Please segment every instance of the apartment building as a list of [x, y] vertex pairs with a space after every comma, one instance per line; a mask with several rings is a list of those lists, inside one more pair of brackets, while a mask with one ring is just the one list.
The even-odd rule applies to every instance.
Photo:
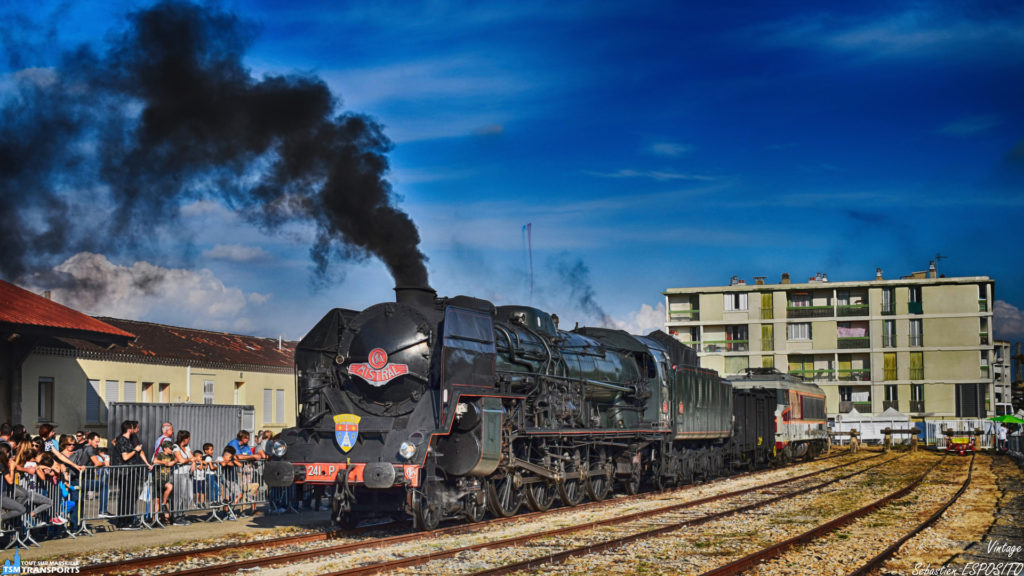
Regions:
[[915, 417], [981, 417], [996, 412], [995, 373], [992, 369], [995, 347], [991, 336], [994, 281], [986, 276], [949, 278], [938, 277], [933, 263], [927, 271], [887, 281], [879, 268], [873, 281], [831, 282], [822, 274], [794, 284], [786, 273], [777, 284], [769, 284], [760, 276], [751, 284], [734, 277], [728, 286], [666, 289], [667, 331], [697, 350], [702, 364], [727, 376], [743, 373], [747, 367], [773, 367], [816, 383], [826, 391], [828, 413], [881, 413], [890, 407]]

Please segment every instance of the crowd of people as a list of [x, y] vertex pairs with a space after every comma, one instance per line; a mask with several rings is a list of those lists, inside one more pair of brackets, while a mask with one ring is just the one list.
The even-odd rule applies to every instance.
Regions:
[[[152, 519], [151, 526], [186, 525], [185, 511], [207, 511], [213, 520], [221, 510], [230, 517], [255, 513], [260, 484], [254, 463], [267, 458], [267, 445], [273, 436], [270, 431], [260, 432], [252, 445], [249, 432], [243, 430], [220, 450], [212, 443], [205, 443], [200, 447], [192, 447], [190, 431], [175, 431], [172, 422], [163, 422], [159, 436], [149, 451], [139, 436], [139, 422], [128, 420], [122, 422], [119, 435], [108, 440], [96, 433], [83, 431], [58, 436], [52, 424], [42, 424], [34, 435], [22, 425], [0, 424], [0, 534], [46, 526], [53, 533], [76, 533], [86, 515], [82, 510], [83, 494], [97, 500], [96, 508], [88, 513], [89, 520], [106, 519], [115, 527], [124, 530], [136, 530], [142, 527], [143, 515]], [[267, 501], [270, 511], [279, 511], [283, 505], [279, 497]]]

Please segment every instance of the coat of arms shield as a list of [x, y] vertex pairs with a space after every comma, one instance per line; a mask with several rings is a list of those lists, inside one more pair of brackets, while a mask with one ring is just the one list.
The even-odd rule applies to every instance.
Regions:
[[358, 427], [361, 417], [353, 414], [340, 414], [332, 416], [335, 423], [335, 435], [336, 441], [343, 452], [349, 452], [355, 444], [358, 437]]

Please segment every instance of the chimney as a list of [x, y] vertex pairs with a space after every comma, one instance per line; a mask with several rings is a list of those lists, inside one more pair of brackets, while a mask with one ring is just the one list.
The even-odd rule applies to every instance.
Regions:
[[828, 278], [827, 273], [822, 273], [821, 277], [821, 281], [826, 283], [829, 281]]
[[430, 307], [434, 307], [437, 292], [428, 286], [399, 286], [394, 288], [396, 295], [396, 302], [402, 304], [413, 306]]
[[788, 272], [782, 273], [780, 284], [790, 284], [790, 276]]
[[937, 273], [935, 262], [934, 260], [929, 262], [928, 277], [931, 278], [936, 278], [936, 271]]
[[756, 276], [754, 277], [755, 281], [755, 285], [764, 285], [765, 283], [766, 277], [762, 276]]
[[878, 267], [876, 269], [876, 276], [875, 281], [879, 281], [883, 280], [883, 275], [882, 268]]
[[48, 300], [52, 300], [51, 295], [51, 291], [49, 290], [45, 290], [43, 294], [43, 297]]
[[281, 351], [283, 346], [283, 339], [282, 335], [279, 335], [278, 350]]
[[735, 275], [731, 277], [729, 286], [733, 286], [739, 284], [739, 280], [737, 275], [736, 277]]

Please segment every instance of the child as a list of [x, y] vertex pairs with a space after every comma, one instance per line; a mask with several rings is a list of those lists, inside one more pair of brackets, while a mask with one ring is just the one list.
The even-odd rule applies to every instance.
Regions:
[[193, 483], [193, 487], [196, 500], [199, 506], [205, 508], [206, 500], [205, 501], [206, 487], [206, 471], [207, 467], [203, 460], [203, 453], [199, 450], [194, 450], [191, 461], [194, 462]]
[[166, 525], [171, 523], [170, 510], [170, 499], [174, 486], [171, 476], [171, 471], [176, 462], [173, 452], [174, 443], [166, 439], [161, 445], [160, 453], [155, 457], [153, 470], [155, 479], [154, 486], [155, 502], [157, 509], [161, 511], [160, 517], [161, 523]]
[[234, 448], [230, 446], [226, 446], [220, 461], [222, 482], [224, 494], [224, 503], [228, 505], [225, 510], [231, 517], [235, 517], [231, 506], [237, 504], [241, 500], [242, 494], [241, 490], [238, 484], [238, 471], [239, 463], [234, 459], [236, 452]]

